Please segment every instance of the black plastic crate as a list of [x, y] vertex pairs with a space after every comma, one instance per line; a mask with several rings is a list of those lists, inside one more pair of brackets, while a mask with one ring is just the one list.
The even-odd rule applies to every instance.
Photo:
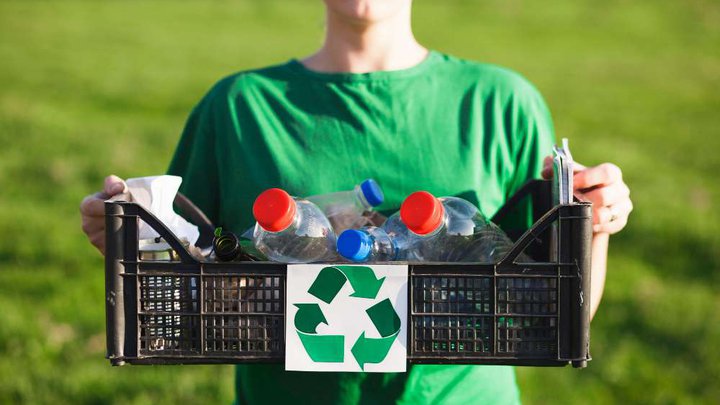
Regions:
[[[511, 229], [507, 233], [518, 238], [513, 248], [500, 262], [494, 264], [438, 263], [410, 264], [408, 278], [408, 327], [407, 358], [409, 363], [440, 364], [495, 364], [584, 367], [589, 359], [591, 205], [587, 202], [551, 207], [550, 182], [534, 180], [521, 189], [492, 219], [501, 225], [525, 199], [531, 200], [536, 223], [522, 235]], [[265, 262], [245, 262], [229, 263], [201, 262], [190, 255], [169, 230], [152, 215], [134, 203], [108, 201], [106, 205], [107, 244], [106, 261], [107, 356], [113, 365], [132, 364], [235, 363], [283, 362], [285, 354], [285, 330], [286, 264]], [[141, 219], [154, 228], [174, 249], [179, 259], [175, 261], [144, 261], [139, 258], [138, 224]], [[523, 252], [534, 259], [522, 264], [518, 257]]]

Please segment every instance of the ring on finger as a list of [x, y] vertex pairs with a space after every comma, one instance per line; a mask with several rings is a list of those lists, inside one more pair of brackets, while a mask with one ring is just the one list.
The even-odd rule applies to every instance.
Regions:
[[609, 222], [613, 222], [620, 218], [619, 217], [619, 216], [614, 208], [614, 206], [610, 206], [609, 209], [611, 216], [609, 220]]

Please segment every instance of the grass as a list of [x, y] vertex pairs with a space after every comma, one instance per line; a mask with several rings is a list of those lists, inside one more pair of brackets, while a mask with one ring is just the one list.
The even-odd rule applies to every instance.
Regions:
[[[232, 366], [111, 368], [104, 358], [103, 262], [80, 232], [78, 205], [83, 196], [99, 188], [104, 176], [112, 172], [128, 177], [164, 172], [187, 113], [212, 83], [228, 73], [308, 54], [321, 43], [322, 13], [320, 1], [141, 1], [107, 2], [55, 1], [0, 1], [0, 169], [0, 384], [0, 403], [176, 403], [180, 402], [227, 403], [233, 399]], [[524, 400], [527, 404], [593, 402], [715, 403], [720, 395], [720, 226], [718, 181], [720, 141], [720, 5], [711, 0], [621, 1], [556, 0], [551, 2], [428, 0], [415, 2], [415, 25], [418, 38], [430, 47], [467, 58], [501, 64], [520, 71], [538, 86], [553, 110], [558, 135], [570, 137], [575, 158], [589, 165], [611, 160], [622, 167], [636, 206], [627, 230], [612, 238], [606, 294], [592, 329], [593, 360], [587, 369], [517, 369]]]

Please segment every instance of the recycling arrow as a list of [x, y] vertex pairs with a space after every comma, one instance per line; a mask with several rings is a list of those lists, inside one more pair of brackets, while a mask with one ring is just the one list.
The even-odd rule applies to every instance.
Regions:
[[375, 275], [371, 268], [363, 266], [334, 266], [323, 268], [313, 283], [308, 291], [310, 294], [327, 303], [330, 304], [347, 280], [350, 284], [354, 291], [350, 296], [353, 297], [374, 299], [383, 283], [385, 278], [376, 279]]
[[317, 326], [321, 323], [328, 324], [318, 304], [295, 304], [298, 310], [295, 316], [295, 327], [301, 332], [315, 334]]
[[387, 356], [392, 345], [399, 332], [399, 331], [390, 336], [382, 338], [366, 338], [364, 331], [359, 337], [353, 346], [351, 351], [362, 370], [364, 370], [365, 363], [381, 363]]
[[328, 324], [319, 305], [315, 303], [308, 304], [294, 304], [298, 309], [294, 320], [298, 335], [302, 343], [312, 360], [318, 362], [344, 362], [344, 336], [340, 335], [317, 335], [316, 328], [321, 323]]
[[307, 353], [314, 362], [323, 362], [340, 363], [344, 362], [344, 336], [340, 335], [326, 335], [308, 334], [300, 331], [296, 331]]
[[366, 338], [364, 331], [359, 337], [351, 349], [352, 354], [363, 371], [366, 363], [379, 363], [384, 360], [400, 331], [401, 323], [400, 319], [388, 298], [374, 305], [366, 310], [366, 312], [381, 336], [380, 338]]
[[[299, 303], [293, 305], [298, 309], [294, 318], [294, 326], [302, 344], [311, 359], [315, 362], [344, 362], [345, 345], [345, 335], [318, 335], [317, 326], [322, 323], [329, 324], [318, 303]], [[360, 266], [328, 266], [320, 271], [307, 292], [327, 304], [332, 302], [347, 281], [354, 290], [350, 297], [375, 299], [386, 277], [377, 279], [371, 267]], [[401, 321], [390, 300], [386, 299], [369, 307], [366, 312], [379, 334], [381, 338], [368, 338], [364, 331], [358, 338], [350, 351], [363, 371], [367, 363], [381, 363], [387, 356], [401, 329]]]

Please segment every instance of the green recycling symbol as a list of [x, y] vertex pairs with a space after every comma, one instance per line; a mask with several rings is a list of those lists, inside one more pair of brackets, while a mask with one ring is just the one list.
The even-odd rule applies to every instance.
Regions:
[[[377, 279], [371, 267], [357, 266], [331, 266], [322, 269], [308, 290], [308, 293], [330, 305], [345, 283], [348, 281], [354, 292], [349, 297], [375, 299], [386, 277]], [[315, 329], [321, 323], [328, 323], [318, 303], [303, 303], [294, 305], [298, 308], [294, 320], [295, 328], [302, 344], [310, 358], [315, 362], [345, 362], [344, 353], [345, 335], [319, 335]], [[380, 335], [380, 338], [366, 338], [364, 330], [352, 347], [351, 352], [362, 370], [367, 363], [379, 363], [384, 360], [400, 331], [401, 321], [389, 299], [384, 299], [370, 307], [365, 311]]]

